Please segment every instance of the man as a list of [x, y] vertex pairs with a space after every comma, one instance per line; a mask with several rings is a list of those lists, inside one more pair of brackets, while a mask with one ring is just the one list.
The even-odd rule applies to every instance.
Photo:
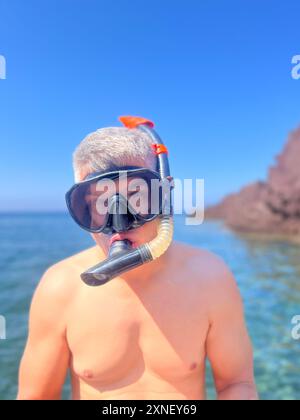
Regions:
[[[135, 125], [122, 128], [107, 128], [96, 131], [85, 138], [74, 153], [75, 185], [68, 194], [68, 205], [74, 220], [91, 233], [97, 245], [50, 267], [43, 276], [32, 301], [28, 340], [20, 369], [18, 399], [59, 399], [68, 368], [72, 375], [72, 399], [163, 399], [205, 399], [205, 360], [209, 358], [214, 376], [218, 399], [257, 399], [253, 373], [252, 350], [244, 320], [242, 303], [234, 278], [222, 260], [209, 252], [173, 241], [164, 253], [150, 262], [127, 267], [128, 259], [122, 257], [137, 252], [156, 237], [162, 216], [148, 218], [130, 209], [130, 228], [118, 229], [125, 219], [118, 212], [123, 203], [121, 199], [124, 183], [110, 168], [147, 168], [143, 173], [150, 174], [157, 169], [157, 153], [166, 153], [164, 146], [159, 144], [159, 152], [154, 153], [152, 137]], [[103, 181], [102, 173], [108, 175], [118, 190], [102, 199], [103, 189], [100, 195], [99, 182]], [[108, 206], [117, 202], [117, 216], [112, 216], [108, 210], [103, 218], [99, 211], [99, 200]], [[111, 249], [115, 243], [130, 247], [129, 251], [111, 256]], [[108, 262], [118, 268], [110, 280], [102, 273]], [[129, 175], [135, 174], [134, 169], [126, 170]], [[98, 269], [89, 270], [92, 265]], [[90, 287], [100, 283], [100, 287]], [[118, 219], [115, 225], [113, 217]], [[125, 201], [128, 210], [130, 205]]]

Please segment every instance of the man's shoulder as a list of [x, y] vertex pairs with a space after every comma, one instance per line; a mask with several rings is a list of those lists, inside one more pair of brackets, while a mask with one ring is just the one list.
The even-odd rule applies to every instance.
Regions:
[[82, 251], [66, 258], [50, 266], [44, 273], [40, 281], [36, 290], [36, 294], [41, 298], [45, 295], [49, 299], [54, 298], [64, 300], [70, 300], [70, 298], [76, 291], [81, 284], [80, 275], [90, 264], [92, 265], [95, 258], [96, 251], [94, 247]]
[[193, 279], [201, 285], [205, 285], [206, 288], [220, 286], [225, 287], [229, 285], [233, 282], [235, 282], [230, 269], [224, 260], [216, 254], [208, 250], [192, 246], [191, 245], [179, 242], [174, 242], [174, 252], [179, 258], [184, 269], [188, 270]]
[[[176, 243], [177, 253], [181, 255], [181, 265], [183, 284], [185, 289], [192, 290], [193, 294], [199, 297], [202, 307], [204, 304], [213, 318], [217, 313], [224, 313], [231, 306], [237, 308], [242, 306], [241, 296], [235, 279], [230, 269], [223, 259], [217, 255], [207, 250], [180, 243]], [[190, 285], [190, 288], [186, 286]]]
[[216, 254], [208, 250], [198, 247], [193, 246], [182, 242], [174, 241], [174, 254], [181, 257], [181, 259], [185, 260], [189, 265], [193, 267], [192, 263], [195, 263], [195, 267], [199, 270], [209, 270], [210, 273], [219, 273], [228, 270], [228, 266], [222, 258]]

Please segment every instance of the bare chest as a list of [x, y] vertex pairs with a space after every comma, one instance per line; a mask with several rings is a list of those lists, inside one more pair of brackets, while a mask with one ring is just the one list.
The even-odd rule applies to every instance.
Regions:
[[154, 288], [144, 293], [133, 292], [125, 293], [109, 286], [97, 291], [86, 290], [75, 302], [71, 312], [68, 330], [68, 341], [72, 356], [72, 367], [77, 376], [105, 385], [118, 382], [125, 378], [137, 379], [146, 371], [167, 381], [181, 380], [203, 369], [205, 354], [205, 342], [208, 329], [208, 322], [202, 305], [200, 296], [197, 296], [193, 287], [187, 288], [180, 287], [176, 282], [171, 282], [160, 289]]

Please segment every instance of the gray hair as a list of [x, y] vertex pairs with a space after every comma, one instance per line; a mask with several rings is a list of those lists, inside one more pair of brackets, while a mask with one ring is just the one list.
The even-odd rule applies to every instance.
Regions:
[[145, 166], [151, 169], [156, 169], [156, 157], [151, 146], [152, 142], [149, 136], [138, 129], [130, 129], [123, 127], [109, 127], [100, 129], [86, 136], [75, 150], [73, 154], [73, 165], [76, 181], [80, 180], [91, 173], [99, 171], [105, 171], [112, 168], [131, 165], [136, 166]]

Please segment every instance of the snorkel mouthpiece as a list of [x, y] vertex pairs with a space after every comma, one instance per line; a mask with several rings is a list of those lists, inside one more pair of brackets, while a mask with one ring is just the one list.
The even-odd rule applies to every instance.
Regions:
[[[173, 232], [173, 224], [170, 191], [165, 191], [163, 199], [163, 210], [160, 216], [160, 220], [157, 237], [147, 243], [142, 245], [134, 250], [129, 240], [122, 240], [113, 242], [110, 249], [108, 258], [104, 261], [98, 264], [81, 274], [81, 278], [88, 286], [99, 286], [104, 284], [119, 275], [160, 257], [168, 248], [172, 242]], [[153, 128], [154, 124], [150, 121], [139, 117], [120, 117], [120, 121], [128, 128], [138, 128], [150, 136], [153, 142], [153, 147], [158, 159], [158, 171], [163, 182], [170, 182], [170, 171], [166, 148], [158, 135]]]
[[105, 261], [100, 263], [81, 274], [81, 278], [88, 286], [98, 286], [106, 283], [110, 280], [126, 271], [128, 271], [141, 265], [153, 259], [148, 249], [143, 246], [132, 250], [131, 245], [126, 243], [130, 241], [123, 240], [125, 241], [118, 241], [113, 244], [110, 250], [109, 256]]

